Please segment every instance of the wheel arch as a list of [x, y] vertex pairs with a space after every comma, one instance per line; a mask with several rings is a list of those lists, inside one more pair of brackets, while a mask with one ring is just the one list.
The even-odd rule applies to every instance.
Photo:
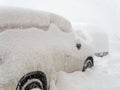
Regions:
[[43, 86], [44, 90], [47, 90], [47, 78], [44, 72], [40, 71], [34, 71], [30, 72], [26, 74], [19, 80], [17, 85], [16, 90], [21, 90], [24, 85], [28, 80], [33, 79], [39, 79], [43, 84]]
[[89, 56], [89, 58], [88, 56], [86, 60], [90, 59], [92, 62], [94, 67], [94, 61], [93, 56]]
[[86, 66], [84, 66], [87, 60], [91, 60], [92, 62], [92, 66], [94, 66], [94, 60], [92, 56], [88, 56], [90, 57], [87, 57], [84, 63], [83, 67], [82, 72], [85, 72], [86, 68]]

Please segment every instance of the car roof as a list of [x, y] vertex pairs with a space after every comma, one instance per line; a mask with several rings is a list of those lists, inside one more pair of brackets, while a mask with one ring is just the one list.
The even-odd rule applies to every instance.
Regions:
[[13, 28], [28, 28], [33, 27], [42, 29], [46, 30], [46, 28], [48, 28], [51, 23], [53, 23], [57, 25], [63, 32], [70, 32], [72, 29], [71, 23], [66, 19], [63, 17], [52, 13], [40, 11], [27, 9], [21, 8], [5, 7], [0, 7], [0, 31]]

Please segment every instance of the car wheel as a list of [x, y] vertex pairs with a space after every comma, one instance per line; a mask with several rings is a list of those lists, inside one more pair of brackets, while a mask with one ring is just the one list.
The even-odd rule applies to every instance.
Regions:
[[86, 59], [83, 66], [83, 71], [82, 69], [83, 73], [87, 68], [90, 68], [94, 66], [93, 58], [91, 57], [90, 57]]
[[35, 72], [31, 72], [23, 76], [20, 80], [17, 86], [16, 90], [31, 90], [35, 89], [40, 90], [47, 90], [47, 82], [46, 77], [44, 73], [39, 71], [33, 71]]

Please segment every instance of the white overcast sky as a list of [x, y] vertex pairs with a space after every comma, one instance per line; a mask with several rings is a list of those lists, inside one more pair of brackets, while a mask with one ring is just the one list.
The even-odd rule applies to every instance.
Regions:
[[77, 22], [83, 23], [98, 24], [105, 29], [107, 29], [111, 31], [116, 30], [116, 31], [120, 29], [120, 1], [118, 0], [0, 0], [0, 6], [10, 6], [21, 7], [28, 8], [37, 9], [41, 10], [55, 13], [63, 16], [70, 20], [72, 23]]

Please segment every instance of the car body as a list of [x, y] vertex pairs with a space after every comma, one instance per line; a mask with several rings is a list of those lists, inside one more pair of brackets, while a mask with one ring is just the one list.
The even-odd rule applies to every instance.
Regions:
[[71, 72], [81, 70], [85, 71], [86, 68], [89, 67], [91, 68], [94, 64], [93, 59], [93, 55], [91, 47], [83, 40], [76, 35], [72, 30], [72, 27], [69, 21], [60, 16], [50, 13], [24, 9], [14, 8], [2, 8], [0, 13], [0, 66], [0, 89], [3, 90], [30, 90], [35, 88], [39, 88], [42, 90], [47, 90], [50, 82], [53, 78], [55, 73], [62, 70], [67, 72]]

